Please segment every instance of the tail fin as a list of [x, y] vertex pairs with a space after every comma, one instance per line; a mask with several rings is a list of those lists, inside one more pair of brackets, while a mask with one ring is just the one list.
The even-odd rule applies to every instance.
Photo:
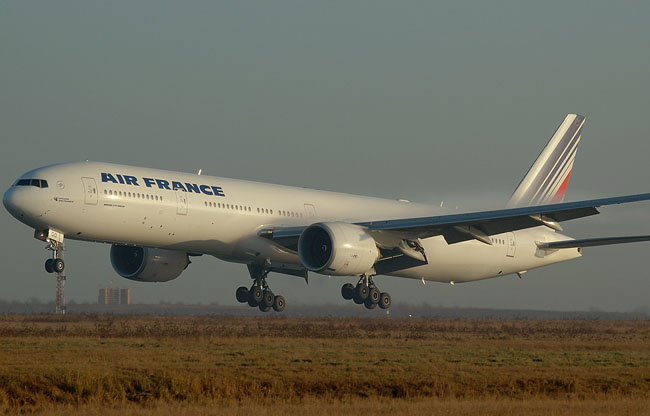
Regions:
[[568, 114], [533, 164], [514, 192], [507, 206], [512, 207], [550, 204], [562, 202], [564, 198], [574, 162], [584, 123], [586, 117], [575, 114]]

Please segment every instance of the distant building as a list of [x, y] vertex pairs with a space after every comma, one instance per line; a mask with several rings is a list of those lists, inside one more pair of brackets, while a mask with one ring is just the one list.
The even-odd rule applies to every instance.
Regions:
[[130, 289], [107, 288], [99, 289], [98, 303], [104, 305], [113, 305], [130, 304]]

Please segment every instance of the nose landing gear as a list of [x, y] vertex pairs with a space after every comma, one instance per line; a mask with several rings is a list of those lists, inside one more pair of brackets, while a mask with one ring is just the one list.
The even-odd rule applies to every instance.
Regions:
[[389, 293], [385, 292], [380, 292], [374, 283], [372, 276], [362, 275], [359, 280], [356, 287], [349, 283], [344, 284], [341, 289], [342, 297], [347, 300], [352, 300], [357, 304], [364, 304], [365, 307], [372, 310], [378, 306], [382, 309], [389, 309], [391, 305], [391, 298]]
[[249, 265], [249, 270], [251, 277], [254, 281], [250, 289], [243, 286], [238, 288], [236, 292], [236, 298], [241, 303], [247, 303], [252, 307], [258, 307], [263, 312], [267, 312], [272, 309], [277, 312], [283, 311], [286, 305], [284, 297], [280, 295], [275, 295], [271, 290], [266, 281], [266, 277], [271, 270], [261, 266]]
[[49, 243], [46, 248], [53, 252], [52, 258], [47, 259], [45, 263], [45, 269], [48, 273], [52, 273], [56, 275], [55, 313], [60, 314], [66, 314], [66, 308], [64, 290], [66, 277], [64, 273], [65, 265], [63, 258], [64, 246], [61, 234], [61, 242], [53, 239], [48, 239]]

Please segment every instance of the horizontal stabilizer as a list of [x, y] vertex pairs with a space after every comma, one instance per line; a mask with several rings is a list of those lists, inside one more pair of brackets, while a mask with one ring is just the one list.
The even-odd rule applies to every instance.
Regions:
[[638, 242], [650, 241], [650, 235], [643, 235], [641, 236], [611, 237], [583, 239], [568, 240], [549, 242], [536, 242], [537, 246], [541, 249], [546, 249], [550, 250], [571, 248], [575, 248], [599, 246], [618, 244]]

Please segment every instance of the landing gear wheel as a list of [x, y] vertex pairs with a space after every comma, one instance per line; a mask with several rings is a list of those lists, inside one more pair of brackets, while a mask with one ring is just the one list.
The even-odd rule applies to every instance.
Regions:
[[248, 301], [248, 296], [249, 290], [247, 287], [241, 286], [243, 287], [239, 287], [236, 291], [236, 298], [238, 302], [243, 303], [247, 303]]
[[271, 307], [263, 305], [264, 304], [260, 304], [259, 306], [259, 310], [263, 312], [267, 312], [271, 310]]
[[52, 270], [56, 273], [62, 273], [64, 269], [64, 263], [62, 259], [58, 258], [54, 259], [53, 258], [52, 266]]
[[368, 297], [369, 293], [369, 289], [367, 285], [363, 284], [358, 284], [355, 291], [356, 297], [362, 301], [365, 301]]
[[370, 298], [367, 298], [364, 302], [364, 306], [368, 309], [374, 309], [377, 307], [377, 303], [372, 302]]
[[260, 305], [262, 305], [269, 308], [273, 306], [275, 300], [275, 296], [271, 290], [267, 289], [268, 290], [264, 290], [262, 299], [260, 303]]
[[258, 286], [254, 286], [249, 290], [248, 295], [248, 302], [249, 306], [254, 307], [258, 306], [262, 300], [263, 296], [263, 292], [261, 288]]
[[279, 296], [275, 296], [274, 302], [273, 304], [273, 308], [276, 312], [280, 312], [284, 310], [285, 306], [285, 301], [283, 297], [284, 296], [277, 295]]
[[379, 303], [380, 299], [380, 294], [379, 290], [375, 287], [373, 287], [369, 290], [369, 294], [367, 299], [365, 300], [371, 302], [375, 305]]
[[342, 286], [341, 291], [342, 296], [345, 300], [349, 300], [353, 299], [354, 295], [354, 287], [351, 283], [347, 283]]
[[379, 307], [383, 309], [389, 309], [391, 305], [391, 298], [388, 292], [382, 292], [380, 295]]
[[53, 259], [49, 258], [51, 259], [47, 259], [45, 263], [45, 268], [46, 272], [51, 273], [55, 272], [54, 271], [52, 266], [53, 260]]

